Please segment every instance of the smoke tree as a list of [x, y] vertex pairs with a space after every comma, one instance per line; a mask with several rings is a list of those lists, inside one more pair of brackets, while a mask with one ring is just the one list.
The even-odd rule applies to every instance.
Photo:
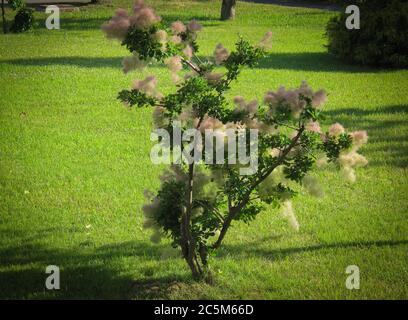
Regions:
[[[261, 104], [257, 100], [247, 101], [238, 95], [230, 102], [225, 96], [232, 82], [236, 80], [244, 67], [254, 67], [271, 47], [272, 32], [267, 32], [257, 45], [253, 45], [241, 38], [237, 40], [234, 50], [230, 51], [220, 44], [215, 47], [214, 56], [207, 59], [197, 57], [198, 49], [197, 36], [202, 27], [194, 20], [187, 24], [177, 21], [166, 27], [154, 10], [139, 0], [135, 4], [131, 14], [119, 8], [114, 17], [102, 27], [108, 38], [119, 39], [132, 55], [123, 59], [123, 72], [146, 68], [149, 64], [162, 63], [167, 65], [175, 85], [173, 92], [163, 96], [158, 90], [156, 77], [152, 75], [135, 81], [131, 89], [120, 91], [118, 98], [128, 106], [153, 108], [153, 122], [156, 128], [173, 134], [177, 125], [182, 134], [193, 128], [199, 133], [182, 142], [179, 146], [182, 156], [194, 161], [177, 161], [173, 153], [173, 162], [161, 177], [161, 187], [157, 193], [145, 191], [148, 202], [143, 208], [145, 218], [144, 227], [154, 229], [151, 240], [157, 242], [164, 236], [170, 238], [173, 246], [180, 248], [194, 278], [201, 278], [209, 273], [208, 260], [209, 254], [220, 246], [234, 221], [251, 222], [266, 206], [281, 207], [291, 224], [297, 230], [299, 226], [290, 201], [296, 194], [296, 184], [306, 189], [311, 195], [322, 196], [322, 191], [313, 172], [328, 163], [332, 163], [341, 169], [343, 175], [352, 183], [355, 179], [354, 167], [366, 165], [366, 159], [356, 151], [367, 142], [367, 134], [364, 130], [349, 133], [338, 123], [331, 125], [325, 133], [318, 124], [323, 117], [322, 107], [327, 98], [324, 90], [313, 91], [304, 81], [297, 89], [280, 88], [266, 93]], [[226, 144], [227, 132], [238, 132], [237, 139], [244, 138], [244, 151], [250, 158], [257, 157], [256, 170], [250, 174], [241, 174], [244, 164], [230, 163], [229, 158], [237, 155], [223, 152], [223, 162], [209, 163], [204, 162], [204, 153], [197, 154], [197, 148], [187, 148], [188, 144], [198, 145], [197, 141], [211, 129], [216, 130], [215, 139]], [[256, 148], [254, 152], [250, 136], [251, 129], [257, 131]], [[212, 153], [208, 146], [201, 144], [201, 150]], [[176, 149], [172, 140], [167, 148]]]

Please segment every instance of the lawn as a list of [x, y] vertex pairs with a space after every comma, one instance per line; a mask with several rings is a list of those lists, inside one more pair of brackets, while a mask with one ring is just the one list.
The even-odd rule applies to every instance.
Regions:
[[[217, 42], [231, 48], [239, 34], [256, 43], [267, 30], [273, 30], [273, 50], [256, 68], [244, 71], [239, 81], [231, 88], [230, 96], [239, 94], [249, 99], [262, 98], [265, 91], [283, 86], [294, 87], [306, 79], [313, 88], [325, 88], [329, 93], [324, 125], [339, 121], [351, 130], [366, 129], [370, 137], [369, 142], [361, 151], [371, 163], [357, 171], [357, 183], [347, 184], [333, 168], [319, 172], [326, 194], [322, 199], [311, 198], [302, 192], [293, 203], [301, 226], [299, 232], [294, 231], [276, 210], [266, 210], [252, 224], [235, 223], [223, 246], [211, 262], [216, 279], [213, 285], [193, 282], [187, 264], [169, 246], [169, 240], [156, 245], [149, 241], [151, 231], [142, 229], [143, 189], [158, 189], [161, 168], [151, 163], [149, 155], [152, 144], [149, 139], [152, 126], [150, 109], [127, 110], [116, 98], [117, 92], [130, 86], [132, 81], [153, 73], [159, 75], [159, 89], [164, 93], [174, 90], [167, 69], [161, 66], [124, 75], [121, 70], [121, 58], [129, 54], [120, 44], [106, 39], [100, 30], [101, 24], [110, 18], [116, 6], [131, 7], [132, 1], [119, 0], [81, 7], [79, 12], [61, 12], [61, 30], [47, 30], [44, 26], [45, 14], [36, 12], [38, 26], [29, 34], [0, 34], [0, 298], [109, 298], [144, 299], [148, 298], [195, 299], [408, 299], [408, 70], [384, 70], [348, 65], [326, 54], [325, 24], [335, 12], [323, 10], [238, 2], [236, 19], [230, 23], [218, 21], [220, 1], [149, 1], [166, 21], [198, 19], [204, 27], [199, 39], [202, 55], [211, 55]], [[56, 264], [61, 270], [61, 290], [45, 290], [45, 267]], [[356, 265], [360, 267], [361, 282], [359, 290], [348, 290], [345, 285], [347, 265]]]

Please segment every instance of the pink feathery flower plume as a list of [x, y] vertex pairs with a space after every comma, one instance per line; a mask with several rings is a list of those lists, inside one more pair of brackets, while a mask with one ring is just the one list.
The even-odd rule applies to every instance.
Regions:
[[183, 68], [181, 56], [174, 56], [165, 60], [165, 64], [166, 64], [170, 71], [173, 82], [176, 83], [180, 80], [180, 77], [176, 74]]
[[193, 54], [193, 50], [191, 46], [189, 45], [187, 45], [183, 51], [184, 55], [190, 60], [192, 58]]
[[134, 5], [133, 14], [129, 16], [126, 10], [122, 9], [118, 9], [113, 16], [110, 21], [102, 26], [102, 30], [106, 33], [107, 38], [111, 39], [115, 39], [122, 40], [124, 39], [130, 26], [134, 26], [140, 29], [146, 29], [160, 21], [162, 19], [158, 16], [157, 16], [153, 9], [145, 4], [143, 0], [136, 0]]
[[105, 32], [108, 39], [114, 39], [123, 40], [125, 37], [127, 32], [130, 25], [130, 22], [129, 17], [125, 9], [119, 9], [117, 10], [116, 10], [115, 14], [111, 19], [109, 22], [105, 23], [102, 27], [103, 32]]
[[144, 69], [147, 65], [146, 61], [141, 60], [137, 54], [131, 55], [133, 56], [123, 58], [122, 63], [123, 69], [122, 69], [124, 73], [127, 73], [133, 70], [138, 69]]
[[221, 80], [221, 79], [224, 75], [222, 73], [212, 72], [208, 72], [204, 74], [204, 78], [210, 83], [216, 83]]
[[135, 3], [133, 10], [133, 14], [130, 18], [130, 23], [131, 25], [141, 29], [145, 29], [160, 21], [161, 19], [155, 12], [152, 8], [146, 5], [143, 0], [136, 0]]
[[271, 49], [272, 47], [272, 33], [273, 32], [269, 31], [265, 33], [265, 34], [259, 43], [259, 47], [265, 49]]
[[154, 76], [152, 75], [147, 77], [143, 80], [136, 80], [133, 85], [133, 89], [137, 89], [147, 94], [148, 95], [154, 96], [156, 93], [157, 78]]
[[368, 135], [366, 131], [356, 131], [351, 133], [352, 139], [355, 146], [359, 147], [367, 143], [368, 139]]
[[171, 24], [171, 29], [173, 33], [173, 34], [177, 35], [186, 31], [186, 26], [180, 21], [176, 21]]
[[175, 44], [180, 44], [182, 41], [181, 37], [177, 35], [174, 35], [170, 37], [170, 41]]
[[332, 136], [338, 136], [343, 133], [345, 132], [345, 131], [344, 127], [340, 124], [338, 123], [334, 123], [336, 124], [332, 124], [329, 128], [329, 135]]
[[195, 32], [201, 31], [202, 27], [199, 23], [194, 20], [192, 20], [187, 26], [188, 30], [194, 33], [197, 33]]
[[162, 43], [160, 42], [166, 42], [167, 38], [167, 32], [164, 30], [158, 30], [155, 34], [155, 38], [158, 42]]
[[214, 58], [217, 65], [219, 65], [223, 62], [228, 59], [229, 55], [230, 55], [228, 50], [227, 50], [220, 42], [216, 47], [214, 51]]
[[309, 122], [306, 126], [306, 130], [313, 132], [320, 133], [321, 133], [321, 128], [319, 122], [315, 121], [311, 121], [313, 122]]

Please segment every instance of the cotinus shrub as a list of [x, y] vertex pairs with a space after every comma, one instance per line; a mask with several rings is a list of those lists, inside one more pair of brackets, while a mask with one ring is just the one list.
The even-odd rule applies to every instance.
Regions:
[[177, 20], [169, 26], [164, 24], [154, 10], [139, 0], [130, 14], [122, 9], [117, 10], [115, 16], [102, 27], [108, 38], [117, 39], [130, 51], [131, 55], [123, 59], [123, 72], [146, 68], [151, 64], [166, 64], [175, 85], [172, 92], [165, 94], [160, 93], [157, 78], [153, 75], [135, 81], [130, 89], [122, 90], [117, 97], [129, 107], [153, 108], [153, 120], [160, 143], [161, 152], [151, 152], [168, 160], [169, 168], [161, 175], [161, 187], [155, 192], [146, 190], [145, 195], [148, 202], [142, 207], [145, 217], [144, 227], [153, 230], [151, 240], [158, 243], [163, 236], [169, 238], [173, 247], [178, 247], [196, 279], [209, 274], [209, 258], [212, 252], [220, 247], [231, 226], [237, 221], [250, 222], [267, 206], [271, 209], [281, 207], [293, 227], [298, 230], [299, 226], [290, 200], [303, 188], [312, 195], [322, 196], [323, 192], [314, 172], [326, 164], [339, 168], [350, 183], [355, 180], [355, 167], [367, 165], [366, 159], [357, 152], [367, 141], [366, 131], [347, 132], [340, 124], [336, 123], [323, 130], [319, 123], [323, 118], [323, 106], [327, 98], [325, 90], [314, 91], [305, 81], [296, 89], [281, 88], [266, 92], [261, 100], [248, 100], [238, 95], [231, 101], [225, 97], [231, 85], [239, 76], [243, 68], [255, 66], [271, 47], [272, 32], [268, 32], [256, 45], [239, 37], [233, 50], [229, 50], [221, 44], [216, 44], [213, 56], [206, 58], [198, 57], [199, 46], [197, 40], [201, 27], [195, 20], [186, 24]]

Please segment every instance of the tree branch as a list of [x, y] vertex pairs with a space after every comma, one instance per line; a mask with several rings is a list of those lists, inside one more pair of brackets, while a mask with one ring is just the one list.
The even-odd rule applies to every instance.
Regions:
[[213, 250], [214, 249], [218, 248], [221, 244], [224, 237], [232, 221], [236, 216], [246, 205], [250, 199], [250, 196], [254, 189], [273, 172], [274, 169], [280, 165], [281, 165], [285, 158], [297, 143], [302, 134], [304, 130], [304, 126], [303, 125], [298, 129], [298, 133], [292, 141], [290, 145], [282, 152], [278, 159], [276, 163], [268, 169], [265, 173], [261, 175], [259, 179], [255, 180], [250, 187], [248, 191], [244, 196], [241, 201], [237, 206], [231, 207], [227, 216], [225, 220], [219, 236], [216, 242], [212, 246]]
[[190, 61], [182, 57], [181, 58], [182, 62], [189, 66], [191, 69], [199, 74], [203, 73], [202, 72], [201, 69]]

